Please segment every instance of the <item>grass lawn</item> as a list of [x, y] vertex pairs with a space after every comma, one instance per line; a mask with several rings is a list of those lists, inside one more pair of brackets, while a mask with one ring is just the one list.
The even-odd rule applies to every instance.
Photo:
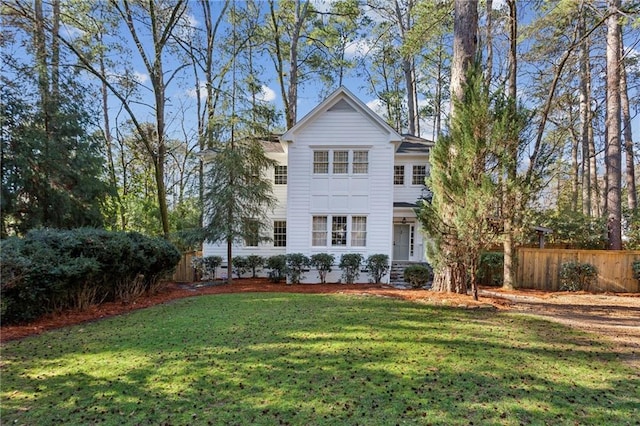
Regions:
[[245, 293], [190, 298], [90, 324], [63, 329], [3, 345], [0, 389], [2, 424], [50, 425], [136, 424], [295, 425], [357, 425], [433, 424], [448, 425], [566, 425], [570, 424], [611, 425], [640, 424], [640, 379], [637, 373], [620, 363], [596, 337], [530, 317], [483, 310], [466, 310], [429, 306], [393, 299], [360, 296]]

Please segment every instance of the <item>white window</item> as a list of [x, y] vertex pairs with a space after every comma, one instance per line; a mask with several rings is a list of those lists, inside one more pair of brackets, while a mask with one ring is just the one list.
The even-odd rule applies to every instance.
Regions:
[[398, 166], [394, 166], [394, 185], [404, 185], [404, 165], [396, 165]]
[[351, 247], [362, 247], [366, 246], [366, 222], [367, 218], [364, 216], [352, 216], [351, 233]]
[[273, 221], [273, 237], [274, 247], [286, 247], [286, 221]]
[[[323, 247], [329, 245], [336, 247], [344, 247], [348, 246], [355, 247], [366, 247], [367, 217], [365, 216], [332, 215], [334, 216], [313, 216], [312, 221], [312, 246], [319, 247]], [[331, 238], [330, 242], [326, 241], [329, 235]], [[330, 223], [331, 228], [327, 229]]]
[[412, 184], [415, 185], [425, 185], [426, 173], [426, 165], [414, 165], [413, 168]]
[[327, 216], [314, 216], [312, 220], [312, 246], [327, 246]]
[[315, 174], [328, 174], [329, 168], [329, 151], [314, 151], [314, 155], [313, 172]]
[[349, 165], [349, 151], [333, 151], [333, 174], [347, 174]]
[[353, 151], [353, 174], [368, 174], [368, 151]]
[[347, 216], [332, 216], [332, 222], [331, 245], [334, 246], [347, 246]]
[[277, 165], [275, 166], [274, 175], [274, 183], [278, 185], [286, 185], [287, 183], [287, 166], [285, 165]]
[[364, 150], [321, 150], [317, 151], [313, 151], [313, 174], [334, 174], [338, 175], [359, 174], [367, 174], [369, 162], [368, 151]]
[[259, 224], [256, 220], [250, 219], [245, 219], [243, 225], [243, 231], [245, 243], [245, 246], [250, 247], [257, 247], [259, 242]]

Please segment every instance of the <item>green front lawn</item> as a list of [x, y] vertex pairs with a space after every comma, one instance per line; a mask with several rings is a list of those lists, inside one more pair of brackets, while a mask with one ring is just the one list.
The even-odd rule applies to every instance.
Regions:
[[640, 424], [640, 379], [637, 373], [622, 365], [596, 336], [583, 334], [555, 324], [523, 316], [485, 311], [434, 307], [392, 299], [365, 296], [247, 293], [190, 298], [91, 324], [64, 329], [3, 345], [1, 374], [2, 424], [109, 424], [322, 425], [365, 425], [424, 424], [468, 425], [573, 424], [611, 425]]

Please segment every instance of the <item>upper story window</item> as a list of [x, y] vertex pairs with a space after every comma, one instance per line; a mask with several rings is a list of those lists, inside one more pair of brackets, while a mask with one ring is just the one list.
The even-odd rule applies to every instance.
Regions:
[[356, 174], [367, 174], [369, 163], [368, 151], [364, 150], [317, 150], [313, 152], [313, 174], [329, 174], [330, 172], [337, 175]]
[[348, 174], [349, 158], [349, 151], [333, 151], [333, 174]]
[[274, 182], [275, 184], [286, 185], [287, 183], [287, 166], [281, 165], [277, 165], [275, 166], [274, 175]]
[[329, 151], [314, 151], [313, 156], [314, 161], [313, 166], [313, 174], [328, 174], [329, 168]]
[[397, 165], [395, 166], [394, 167], [394, 185], [404, 185], [404, 165]]
[[413, 168], [412, 184], [415, 185], [423, 185], [425, 184], [426, 174], [426, 165], [414, 165]]
[[368, 174], [368, 151], [353, 151], [353, 174]]

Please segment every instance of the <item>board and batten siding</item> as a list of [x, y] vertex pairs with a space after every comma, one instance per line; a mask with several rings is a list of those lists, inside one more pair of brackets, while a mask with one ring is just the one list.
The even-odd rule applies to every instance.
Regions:
[[[392, 182], [394, 146], [389, 140], [389, 134], [360, 112], [340, 110], [323, 112], [295, 135], [295, 139], [289, 146], [288, 154], [289, 174], [287, 218], [291, 232], [287, 248], [288, 253], [303, 253], [309, 256], [315, 253], [326, 252], [334, 254], [337, 261], [343, 253], [360, 253], [364, 256], [381, 253], [391, 256], [392, 244], [393, 187]], [[367, 239], [365, 247], [312, 247], [312, 219], [313, 215], [361, 215], [367, 217]], [[317, 175], [313, 174], [313, 150], [368, 150], [368, 173], [360, 175], [355, 174], [341, 175]]]

